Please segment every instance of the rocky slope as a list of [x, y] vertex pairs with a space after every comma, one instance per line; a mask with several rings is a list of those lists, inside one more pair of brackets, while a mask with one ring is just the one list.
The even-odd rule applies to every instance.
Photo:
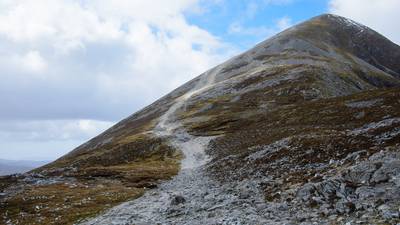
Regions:
[[107, 131], [54, 162], [27, 174], [0, 178], [2, 193], [0, 211], [4, 223], [13, 224], [112, 224], [341, 224], [352, 223], [379, 224], [397, 224], [400, 220], [400, 47], [369, 28], [347, 19], [333, 15], [321, 15], [287, 30], [263, 42], [246, 52], [206, 72], [142, 110], [123, 120]]

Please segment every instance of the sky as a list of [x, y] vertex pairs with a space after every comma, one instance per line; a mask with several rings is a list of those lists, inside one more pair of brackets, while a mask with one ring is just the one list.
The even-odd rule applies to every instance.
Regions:
[[289, 27], [323, 13], [333, 13], [353, 19], [378, 31], [396, 43], [400, 43], [400, 27], [397, 23], [400, 19], [400, 0], [369, 0], [367, 5], [366, 0], [167, 0], [0, 0], [0, 159], [54, 160], [103, 131], [122, 119], [154, 101], [195, 76]]

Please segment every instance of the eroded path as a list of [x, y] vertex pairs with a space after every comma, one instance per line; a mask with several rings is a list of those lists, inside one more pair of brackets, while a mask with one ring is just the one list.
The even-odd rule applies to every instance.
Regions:
[[213, 137], [204, 137], [192, 136], [185, 131], [176, 116], [177, 110], [181, 109], [191, 97], [213, 87], [215, 83], [215, 77], [225, 65], [223, 64], [206, 73], [193, 89], [177, 99], [165, 114], [160, 118], [159, 122], [153, 131], [154, 135], [168, 139], [172, 145], [183, 152], [184, 158], [181, 163], [181, 172], [171, 180], [160, 184], [158, 188], [148, 191], [141, 197], [113, 208], [104, 214], [85, 223], [86, 225], [102, 224], [106, 225], [113, 224], [188, 224], [192, 225], [201, 224], [280, 224], [287, 222], [290, 218], [280, 216], [277, 209], [282, 205], [265, 204], [263, 194], [259, 192], [259, 180], [255, 179], [226, 183], [221, 183], [209, 177], [205, 171], [209, 157], [204, 153]]
[[[157, 188], [148, 192], [140, 198], [123, 204], [113, 208], [104, 214], [83, 224], [203, 224], [240, 224], [244, 221], [249, 222], [253, 220], [247, 216], [250, 214], [259, 214], [251, 211], [256, 209], [256, 205], [262, 203], [252, 202], [244, 199], [228, 186], [224, 186], [210, 179], [204, 172], [203, 167], [209, 160], [205, 150], [213, 137], [195, 137], [190, 135], [182, 129], [181, 124], [176, 120], [175, 115], [176, 111], [185, 105], [186, 101], [191, 97], [213, 86], [215, 82], [215, 76], [221, 70], [217, 67], [207, 73], [203, 77], [193, 89], [177, 99], [167, 112], [161, 117], [157, 126], [153, 131], [154, 135], [168, 138], [171, 144], [183, 152], [184, 156], [181, 165], [181, 170], [179, 174], [171, 180], [162, 184]], [[258, 188], [247, 183], [243, 187], [237, 185], [236, 188], [242, 188], [248, 195]], [[253, 222], [260, 222], [260, 218], [255, 217]], [[248, 214], [244, 213], [244, 207], [250, 212]]]

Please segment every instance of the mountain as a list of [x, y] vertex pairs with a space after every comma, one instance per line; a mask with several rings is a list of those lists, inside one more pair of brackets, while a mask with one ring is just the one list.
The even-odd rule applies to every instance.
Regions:
[[120, 122], [108, 130], [55, 161], [24, 175], [3, 177], [0, 181], [3, 196], [0, 201], [1, 219], [20, 224], [288, 224], [346, 224], [350, 223], [383, 224], [395, 224], [400, 222], [400, 47], [371, 29], [343, 17], [328, 14], [317, 17], [284, 31], [249, 50], [202, 74], [152, 104]]
[[10, 160], [0, 159], [0, 176], [1, 176], [18, 173], [22, 173], [27, 172], [36, 168], [44, 165], [48, 163], [49, 162], [43, 161], [39, 161], [19, 160]]

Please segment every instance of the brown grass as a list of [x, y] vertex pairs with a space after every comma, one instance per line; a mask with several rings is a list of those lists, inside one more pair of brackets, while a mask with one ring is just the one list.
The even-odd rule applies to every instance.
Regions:
[[[3, 224], [10, 220], [13, 224], [72, 224], [78, 221], [95, 215], [109, 208], [118, 204], [141, 196], [147, 188], [155, 188], [161, 180], [168, 180], [179, 172], [181, 154], [178, 152], [170, 156], [162, 155], [154, 155], [148, 159], [112, 166], [95, 166], [85, 167], [69, 174], [70, 178], [67, 177], [62, 181], [55, 184], [41, 185], [36, 185], [25, 183], [19, 180], [22, 190], [18, 195], [8, 196], [0, 201], [0, 217]], [[9, 178], [2, 181], [5, 184], [10, 183], [16, 187], [18, 182]]]
[[117, 181], [111, 181], [103, 180], [100, 182], [96, 181], [90, 182], [77, 182], [64, 184], [64, 183], [39, 186], [28, 186], [25, 191], [1, 203], [0, 214], [4, 224], [9, 221], [15, 224], [30, 224], [34, 225], [51, 224], [72, 224], [80, 220], [94, 215], [108, 208], [130, 199], [136, 198], [143, 194], [144, 190], [139, 188], [128, 187]]

